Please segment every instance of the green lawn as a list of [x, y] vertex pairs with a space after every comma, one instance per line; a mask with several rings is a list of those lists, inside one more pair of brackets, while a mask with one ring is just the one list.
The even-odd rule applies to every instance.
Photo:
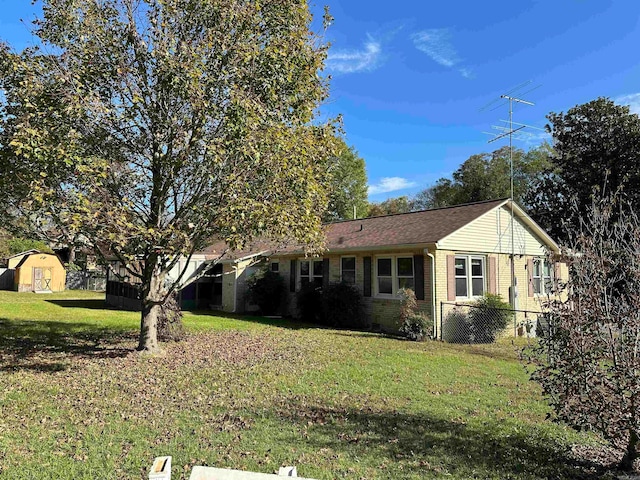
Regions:
[[593, 466], [578, 463], [569, 447], [595, 441], [544, 419], [549, 411], [519, 362], [512, 344], [485, 347], [455, 346], [434, 342], [414, 343], [372, 334], [321, 329], [252, 317], [217, 316], [208, 312], [184, 314], [190, 334], [187, 342], [166, 345], [163, 357], [141, 356], [133, 351], [140, 314], [104, 309], [101, 295], [83, 292], [43, 295], [0, 292], [0, 477], [75, 479], [114, 478], [144, 478], [154, 456], [173, 455], [173, 478], [187, 478], [191, 466], [199, 464], [274, 473], [280, 465], [297, 465], [299, 475], [321, 479], [340, 478], [583, 478]]

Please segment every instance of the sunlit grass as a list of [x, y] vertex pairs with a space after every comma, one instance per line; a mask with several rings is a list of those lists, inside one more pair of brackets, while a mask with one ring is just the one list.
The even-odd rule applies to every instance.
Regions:
[[375, 334], [315, 328], [279, 320], [218, 315], [212, 312], [185, 313], [184, 319], [191, 336], [186, 342], [165, 345], [166, 354], [157, 358], [133, 353], [140, 314], [103, 308], [101, 295], [81, 292], [47, 295], [0, 293], [0, 478], [144, 478], [154, 456], [173, 455], [174, 478], [187, 478], [192, 464], [273, 472], [281, 465], [297, 465], [299, 475], [316, 478], [572, 478], [582, 473], [567, 452], [571, 444], [594, 441], [546, 420], [548, 409], [517, 357], [517, 346], [506, 340], [491, 346], [450, 345], [434, 342], [414, 343]]

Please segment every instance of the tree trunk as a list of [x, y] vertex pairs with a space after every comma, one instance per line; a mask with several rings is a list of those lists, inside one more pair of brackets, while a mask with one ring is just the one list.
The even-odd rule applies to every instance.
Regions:
[[161, 349], [158, 342], [158, 323], [159, 317], [162, 313], [162, 302], [164, 298], [164, 275], [161, 274], [158, 268], [157, 257], [153, 256], [147, 260], [144, 268], [142, 290], [142, 303], [141, 326], [138, 350], [153, 353], [158, 353]]
[[634, 466], [634, 462], [638, 456], [637, 447], [638, 441], [639, 439], [637, 433], [632, 429], [629, 434], [629, 438], [626, 451], [624, 456], [621, 461], [619, 465], [619, 469], [627, 472], [632, 471]]
[[158, 318], [161, 311], [161, 305], [152, 303], [150, 304], [145, 301], [143, 306], [141, 318], [141, 326], [138, 350], [153, 353], [159, 352], [160, 348], [158, 342]]

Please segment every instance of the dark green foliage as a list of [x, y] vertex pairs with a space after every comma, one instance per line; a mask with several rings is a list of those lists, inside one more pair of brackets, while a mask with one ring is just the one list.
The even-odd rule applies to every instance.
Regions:
[[357, 217], [367, 216], [368, 207], [368, 194], [367, 177], [365, 167], [365, 161], [359, 156], [354, 147], [350, 147], [340, 138], [339, 144], [339, 154], [331, 163], [330, 170], [331, 176], [329, 202], [328, 208], [324, 218], [325, 221], [333, 221], [353, 218], [353, 211], [355, 206]]
[[488, 293], [471, 304], [458, 306], [448, 313], [443, 320], [442, 340], [451, 343], [471, 343], [482, 344], [493, 343], [513, 318], [513, 312], [509, 303], [503, 301], [501, 296]]
[[[503, 147], [493, 152], [472, 155], [453, 173], [452, 178], [441, 178], [432, 186], [418, 193], [411, 201], [412, 210], [436, 208], [487, 200], [510, 197], [510, 153], [508, 147]], [[526, 206], [525, 196], [532, 186], [550, 166], [549, 156], [553, 153], [551, 147], [545, 143], [527, 152], [520, 149], [514, 149], [513, 154], [514, 178], [514, 199], [520, 204]]]
[[9, 254], [12, 255], [33, 249], [48, 253], [53, 253], [52, 249], [45, 243], [39, 240], [26, 239], [22, 238], [14, 238], [7, 241], [8, 245]]
[[327, 286], [322, 293], [323, 315], [323, 324], [344, 328], [363, 328], [367, 326], [367, 320], [365, 316], [363, 303], [361, 294], [357, 287], [344, 283], [338, 283]]
[[432, 335], [433, 331], [433, 326], [431, 321], [428, 316], [418, 310], [418, 305], [416, 300], [415, 293], [412, 289], [403, 289], [398, 292], [401, 299], [400, 310], [400, 333], [404, 335], [411, 340], [416, 341], [421, 341]]
[[[635, 207], [640, 203], [640, 116], [630, 112], [629, 107], [617, 105], [609, 98], [599, 98], [574, 107], [565, 112], [551, 113], [547, 116], [550, 123], [547, 128], [553, 137], [554, 145], [549, 167], [528, 192], [526, 202], [534, 219], [557, 240], [567, 240], [569, 230], [578, 230], [580, 218], [584, 218], [592, 204], [593, 191], [616, 192], [621, 188]], [[573, 202], [577, 204], [577, 215], [571, 215]]]
[[272, 315], [276, 314], [282, 305], [285, 292], [285, 284], [283, 278], [277, 273], [266, 269], [262, 269], [256, 273], [247, 280], [247, 285], [251, 301], [255, 304], [259, 306], [260, 310], [263, 315]]
[[469, 321], [467, 316], [462, 310], [455, 309], [447, 314], [443, 321], [442, 332], [442, 338], [445, 342], [452, 343], [465, 343], [463, 344], [471, 343], [471, 331]]
[[433, 325], [428, 316], [421, 312], [415, 312], [406, 317], [401, 326], [399, 331], [409, 339], [415, 341], [421, 341], [430, 337], [433, 332]]
[[296, 294], [296, 301], [298, 317], [302, 321], [340, 328], [351, 328], [360, 329], [368, 326], [360, 291], [354, 286], [343, 283], [329, 284], [325, 289], [310, 284], [301, 288]]
[[322, 324], [324, 322], [322, 294], [321, 288], [317, 287], [312, 284], [304, 286], [296, 293], [296, 301], [297, 315], [299, 319], [306, 322]]
[[513, 318], [513, 314], [510, 304], [504, 301], [500, 295], [487, 293], [475, 302], [469, 311], [468, 320], [470, 329], [473, 335], [474, 343], [491, 343], [495, 342], [496, 338], [507, 326]]

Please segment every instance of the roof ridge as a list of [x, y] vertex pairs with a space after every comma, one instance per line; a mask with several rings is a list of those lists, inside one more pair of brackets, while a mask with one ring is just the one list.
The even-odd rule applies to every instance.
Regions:
[[370, 217], [365, 217], [354, 219], [347, 219], [324, 223], [323, 225], [327, 226], [337, 224], [362, 221], [380, 218], [414, 214], [427, 212], [471, 206], [495, 202], [497, 203], [510, 200], [510, 197], [504, 197], [502, 198], [479, 201], [441, 207], [432, 208], [400, 213], [388, 214]]

